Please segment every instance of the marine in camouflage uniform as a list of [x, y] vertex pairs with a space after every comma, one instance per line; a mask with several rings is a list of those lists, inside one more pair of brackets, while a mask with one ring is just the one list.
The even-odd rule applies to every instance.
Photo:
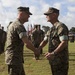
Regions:
[[[6, 62], [6, 64], [8, 64], [8, 71], [10, 73], [12, 72], [12, 69], [10, 70], [11, 66], [13, 68], [13, 72], [14, 74], [12, 74], [12, 75], [15, 75], [15, 73], [17, 69], [17, 73], [19, 73], [19, 71], [21, 71], [21, 75], [26, 75], [24, 74], [23, 65], [22, 63], [24, 63], [24, 59], [23, 59], [23, 46], [24, 46], [24, 44], [23, 41], [21, 39], [23, 36], [26, 36], [26, 31], [24, 27], [20, 22], [19, 20], [17, 20], [9, 26], [7, 31], [7, 42], [6, 42], [5, 62]], [[20, 36], [20, 33], [24, 32], [25, 34], [23, 36]], [[17, 67], [16, 65], [18, 65]], [[16, 69], [15, 69], [16, 68]], [[11, 74], [10, 75], [11, 75]]]
[[33, 15], [29, 12], [29, 7], [18, 7], [18, 19], [17, 17], [16, 21], [12, 22], [8, 27], [7, 32], [6, 47], [5, 57], [5, 61], [8, 66], [8, 74], [11, 75], [25, 75], [25, 72], [23, 66], [24, 61], [23, 56], [23, 47], [25, 42], [26, 46], [27, 47], [32, 50], [32, 51], [36, 53], [35, 49], [36, 50], [35, 48], [30, 41], [29, 41], [27, 36], [25, 27], [23, 26], [24, 22], [27, 22], [29, 17], [29, 15]]
[[4, 28], [3, 26], [1, 30], [0, 28], [0, 53], [1, 55], [4, 51], [6, 39], [6, 31], [5, 33]]
[[[66, 40], [68, 40], [68, 28], [63, 23], [57, 22], [57, 23], [55, 23], [55, 25], [50, 29], [50, 31], [48, 32], [49, 34], [48, 35], [49, 35], [49, 47], [48, 50], [51, 53], [52, 52], [59, 46], [59, 44], [61, 43], [61, 41], [63, 39], [63, 37], [65, 37], [64, 39]], [[56, 54], [55, 55], [52, 60], [49, 60], [49, 63], [51, 64], [52, 73], [53, 73], [53, 75], [67, 75], [67, 72], [68, 72], [68, 66], [69, 66], [69, 63], [68, 63], [68, 46], [67, 46], [60, 52]], [[59, 38], [61, 38], [59, 39]], [[64, 36], [65, 35], [65, 36]]]
[[[39, 25], [35, 25], [33, 32], [32, 30], [32, 34], [31, 38], [33, 43], [36, 48], [38, 48], [40, 44], [44, 37], [44, 34], [43, 29], [42, 31], [39, 27]], [[38, 60], [40, 56], [41, 55], [36, 56], [38, 55], [35, 55], [35, 59]], [[42, 54], [42, 48], [40, 51], [40, 54]]]
[[59, 10], [55, 8], [52, 7], [50, 8], [49, 9], [46, 13], [43, 14], [47, 16], [49, 22], [53, 23], [51, 24], [53, 25], [47, 33], [44, 39], [40, 45], [38, 49], [40, 49], [46, 45], [47, 43], [48, 41], [49, 43], [48, 50], [48, 54], [47, 52], [45, 57], [49, 60], [49, 63], [51, 66], [52, 75], [68, 75], [69, 62], [68, 47], [68, 30], [67, 26], [63, 23], [62, 24], [59, 20], [58, 22], [58, 18], [57, 20], [59, 14]]
[[1, 34], [0, 39], [0, 55], [2, 52], [2, 32], [3, 34], [2, 29], [0, 29], [0, 36]]
[[3, 51], [2, 48], [2, 39], [3, 31], [4, 30], [0, 29], [0, 53], [1, 55]]

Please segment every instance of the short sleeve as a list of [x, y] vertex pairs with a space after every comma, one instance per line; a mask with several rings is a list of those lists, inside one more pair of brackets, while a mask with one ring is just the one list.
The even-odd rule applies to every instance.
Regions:
[[48, 41], [49, 35], [50, 35], [50, 31], [49, 29], [45, 35], [44, 40], [44, 41]]
[[66, 25], [62, 24], [58, 26], [58, 35], [68, 35], [68, 29]]
[[68, 28], [63, 24], [59, 26], [58, 29], [58, 33], [60, 41], [67, 40], [68, 40]]
[[20, 38], [22, 39], [23, 37], [27, 37], [26, 28], [25, 30], [24, 26], [20, 25], [17, 27], [17, 32]]
[[63, 36], [59, 36], [60, 41], [67, 40], [68, 40], [68, 36], [66, 35], [61, 35]]

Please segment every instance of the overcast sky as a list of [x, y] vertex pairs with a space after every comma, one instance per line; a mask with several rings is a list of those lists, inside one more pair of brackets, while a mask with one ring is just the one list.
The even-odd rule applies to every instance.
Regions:
[[33, 14], [31, 17], [30, 15], [29, 22], [28, 22], [23, 25], [27, 28], [28, 23], [29, 25], [32, 24], [32, 25], [37, 24], [41, 24], [43, 27], [43, 25], [50, 26], [51, 28], [52, 25], [46, 21], [46, 19], [45, 15], [42, 14], [47, 11], [49, 7], [54, 7], [60, 10], [60, 14], [59, 19], [60, 21], [65, 23], [68, 27], [70, 30], [71, 27], [75, 27], [75, 0], [0, 0], [0, 23], [3, 27], [4, 25], [5, 30], [7, 30], [7, 25], [8, 25], [10, 21], [14, 21], [17, 17], [17, 8], [20, 6], [25, 6], [30, 8], [30, 10]]

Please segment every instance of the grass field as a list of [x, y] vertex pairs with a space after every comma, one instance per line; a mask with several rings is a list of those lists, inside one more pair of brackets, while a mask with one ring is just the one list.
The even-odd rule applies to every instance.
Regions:
[[[33, 52], [25, 48], [24, 53], [24, 59], [25, 61], [24, 66], [26, 74], [27, 75], [51, 75], [51, 71], [48, 61], [44, 56], [44, 53], [46, 53], [48, 48], [47, 47], [46, 45], [43, 49], [44, 51], [43, 50], [43, 55], [40, 56], [40, 60], [38, 60], [38, 61], [33, 59], [34, 57], [34, 56]], [[75, 41], [74, 43], [70, 43], [69, 41], [69, 75], [75, 75]], [[7, 72], [7, 64], [6, 66], [4, 59], [5, 61], [4, 56], [4, 54], [3, 54], [1, 55], [0, 56], [0, 75], [8, 75]]]

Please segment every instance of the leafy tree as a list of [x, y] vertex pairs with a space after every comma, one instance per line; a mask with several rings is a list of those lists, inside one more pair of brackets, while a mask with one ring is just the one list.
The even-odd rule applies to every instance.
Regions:
[[75, 33], [75, 27], [72, 27], [70, 30], [70, 32]]
[[48, 26], [42, 26], [43, 29], [46, 34], [47, 32], [50, 28], [49, 26]]

